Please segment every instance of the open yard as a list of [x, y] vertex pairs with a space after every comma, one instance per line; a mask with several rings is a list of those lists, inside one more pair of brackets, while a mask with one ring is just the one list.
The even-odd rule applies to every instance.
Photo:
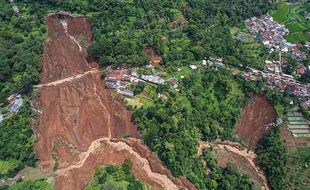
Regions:
[[310, 22], [309, 18], [308, 20], [304, 17], [303, 12], [306, 6], [304, 3], [302, 3], [288, 4], [283, 2], [278, 5], [277, 9], [272, 15], [273, 18], [280, 23], [285, 25], [286, 27], [290, 32], [290, 34], [286, 36], [286, 38], [289, 42], [304, 41], [308, 41], [310, 40], [310, 36], [308, 33], [310, 30]]

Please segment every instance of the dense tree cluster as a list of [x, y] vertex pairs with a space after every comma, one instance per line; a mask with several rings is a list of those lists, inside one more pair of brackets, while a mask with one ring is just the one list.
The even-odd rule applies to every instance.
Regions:
[[[199, 70], [189, 77], [184, 79], [180, 85], [180, 95], [169, 92], [169, 101], [157, 101], [154, 107], [138, 109], [134, 114], [134, 120], [138, 123], [140, 131], [143, 135], [145, 141], [152, 150], [156, 152], [159, 156], [172, 171], [174, 175], [185, 175], [203, 189], [205, 186], [203, 180], [203, 173], [201, 164], [196, 156], [198, 143], [199, 139], [210, 140], [219, 138], [226, 139], [230, 139], [234, 138], [233, 133], [234, 126], [245, 103], [244, 94], [238, 83], [234, 80], [230, 72], [223, 70], [207, 69], [209, 70]], [[180, 100], [180, 96], [185, 97]]]
[[275, 127], [270, 129], [269, 133], [262, 139], [256, 151], [258, 156], [257, 160], [259, 165], [261, 166], [265, 173], [268, 181], [272, 189], [276, 190], [280, 190], [285, 189], [286, 185], [287, 167], [286, 169], [287, 161], [287, 152], [286, 148], [282, 142], [279, 127]]
[[31, 91], [33, 85], [39, 82], [40, 71], [41, 67], [41, 61], [42, 47], [46, 29], [44, 23], [43, 25], [44, 11], [37, 10], [35, 6], [22, 9], [26, 13], [22, 16], [18, 16], [14, 13], [10, 4], [10, 3], [1, 0], [0, 5], [1, 9], [0, 18], [1, 22], [0, 23], [0, 52], [1, 50], [0, 59], [0, 102], [3, 102], [11, 93], [16, 92], [27, 94]]
[[13, 115], [3, 121], [0, 125], [0, 130], [2, 131], [0, 135], [0, 160], [12, 160], [10, 159], [16, 160], [20, 162], [24, 165], [28, 165], [33, 166], [35, 165], [36, 157], [33, 148], [34, 143], [33, 132], [31, 128], [30, 119], [32, 116], [31, 110], [29, 102], [26, 102], [24, 106], [21, 109], [19, 114]]
[[[62, 9], [81, 14], [87, 15], [91, 20], [93, 25], [94, 39], [94, 43], [89, 47], [88, 52], [97, 59], [102, 66], [113, 64], [118, 65], [128, 64], [138, 66], [146, 64], [149, 60], [143, 53], [144, 47], [154, 47], [163, 59], [163, 64], [185, 64], [211, 56], [220, 56], [232, 60], [240, 64], [256, 66], [257, 60], [245, 57], [240, 42], [236, 42], [232, 37], [230, 33], [230, 27], [237, 25], [243, 25], [243, 20], [252, 16], [257, 16], [266, 12], [273, 7], [272, 1], [265, 0], [253, 1], [245, 0], [231, 1], [227, 0], [223, 1], [213, 0], [206, 1], [198, 0], [180, 0], [174, 1], [164, 0], [155, 2], [150, 0], [116, 1], [110, 0], [103, 1], [99, 0], [91, 1], [86, 0], [84, 1], [48, 1], [44, 3], [56, 10]], [[33, 0], [29, 3], [39, 2]]]

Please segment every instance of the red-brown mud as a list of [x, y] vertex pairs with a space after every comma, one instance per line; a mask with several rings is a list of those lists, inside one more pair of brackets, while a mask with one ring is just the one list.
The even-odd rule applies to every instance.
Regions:
[[42, 82], [37, 88], [41, 94], [38, 100], [42, 112], [39, 116], [40, 126], [37, 130], [37, 141], [36, 146], [42, 170], [47, 174], [56, 173], [56, 189], [62, 190], [66, 189], [71, 190], [83, 189], [91, 179], [96, 168], [108, 164], [120, 164], [126, 159], [133, 161], [133, 174], [141, 180], [156, 189], [196, 189], [189, 181], [183, 178], [174, 178], [170, 172], [148, 148], [139, 139], [139, 134], [137, 128], [131, 121], [131, 115], [117, 98], [112, 97], [110, 93], [105, 87], [100, 78], [100, 72], [95, 65], [91, 66], [86, 60], [87, 55], [85, 49], [91, 42], [91, 24], [83, 17], [75, 17], [63, 13], [49, 15], [46, 19], [48, 27], [48, 39], [44, 46]]
[[236, 129], [236, 132], [242, 139], [249, 148], [255, 148], [258, 142], [271, 127], [275, 124], [276, 120], [276, 113], [273, 107], [264, 96], [259, 95], [255, 95], [247, 106], [245, 107], [240, 120]]
[[152, 47], [147, 47], [149, 48], [145, 48], [143, 51], [143, 53], [149, 57], [150, 59], [150, 64], [155, 67], [156, 66], [160, 66], [160, 64], [162, 60], [160, 56], [158, 54], [157, 56], [156, 50]]

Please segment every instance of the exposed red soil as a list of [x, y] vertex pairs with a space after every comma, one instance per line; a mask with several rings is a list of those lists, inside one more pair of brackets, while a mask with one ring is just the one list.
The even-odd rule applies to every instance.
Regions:
[[[130, 159], [133, 163], [133, 174], [141, 180], [150, 185], [155, 189], [196, 189], [189, 181], [183, 178], [174, 178], [169, 171], [160, 161], [143, 143], [139, 138], [137, 127], [131, 121], [131, 114], [123, 105], [119, 99], [113, 98], [100, 79], [100, 73], [97, 68], [92, 68], [86, 60], [86, 50], [75, 37], [83, 34], [90, 43], [91, 37], [91, 30], [89, 22], [84, 17], [74, 17], [64, 14], [53, 14], [46, 18], [49, 37], [44, 46], [42, 84], [37, 86], [41, 94], [38, 100], [42, 112], [39, 116], [39, 122], [40, 126], [37, 130], [37, 141], [36, 146], [42, 170], [48, 174], [52, 174], [52, 170], [56, 172], [56, 189], [62, 190], [83, 189], [91, 179], [97, 167], [107, 164], [120, 164], [126, 159]], [[124, 136], [132, 137], [125, 141]]]
[[[94, 175], [95, 167], [110, 164], [122, 164], [126, 159], [130, 159], [134, 163], [132, 171], [134, 175], [138, 177], [140, 180], [145, 181], [155, 189], [195, 189], [195, 187], [185, 179], [177, 179], [172, 176], [169, 170], [166, 169], [155, 157], [141, 141], [136, 139], [118, 140], [110, 140], [106, 138], [97, 140], [98, 144], [92, 148], [91, 152], [85, 160], [83, 164], [78, 164], [73, 167], [69, 167], [57, 170], [57, 173], [59, 182], [56, 187], [58, 189], [74, 189], [87, 185], [90, 177]], [[140, 151], [135, 151], [139, 149]], [[76, 181], [75, 179], [80, 179]], [[138, 149], [136, 149], [138, 145]]]
[[160, 66], [161, 61], [161, 57], [158, 55], [157, 54], [154, 48], [152, 47], [147, 47], [149, 48], [145, 48], [143, 51], [144, 54], [148, 56], [149, 56], [150, 60], [150, 64], [155, 67], [156, 66]]
[[275, 124], [276, 120], [276, 113], [273, 107], [264, 96], [259, 95], [255, 95], [247, 106], [245, 107], [240, 120], [236, 129], [236, 134], [237, 132], [238, 136], [242, 138], [247, 146], [251, 148], [255, 148], [258, 142], [271, 127]]

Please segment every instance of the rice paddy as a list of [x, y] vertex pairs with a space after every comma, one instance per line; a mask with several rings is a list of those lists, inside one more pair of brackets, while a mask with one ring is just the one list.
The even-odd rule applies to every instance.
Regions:
[[290, 32], [291, 33], [286, 36], [286, 40], [290, 42], [305, 41], [310, 41], [310, 35], [307, 33], [310, 32], [310, 21], [309, 17], [308, 20], [304, 15], [304, 11], [307, 5], [305, 1], [305, 3], [300, 3], [288, 4], [284, 2], [278, 5], [277, 9], [272, 15], [273, 18], [280, 23], [285, 25], [286, 27]]

